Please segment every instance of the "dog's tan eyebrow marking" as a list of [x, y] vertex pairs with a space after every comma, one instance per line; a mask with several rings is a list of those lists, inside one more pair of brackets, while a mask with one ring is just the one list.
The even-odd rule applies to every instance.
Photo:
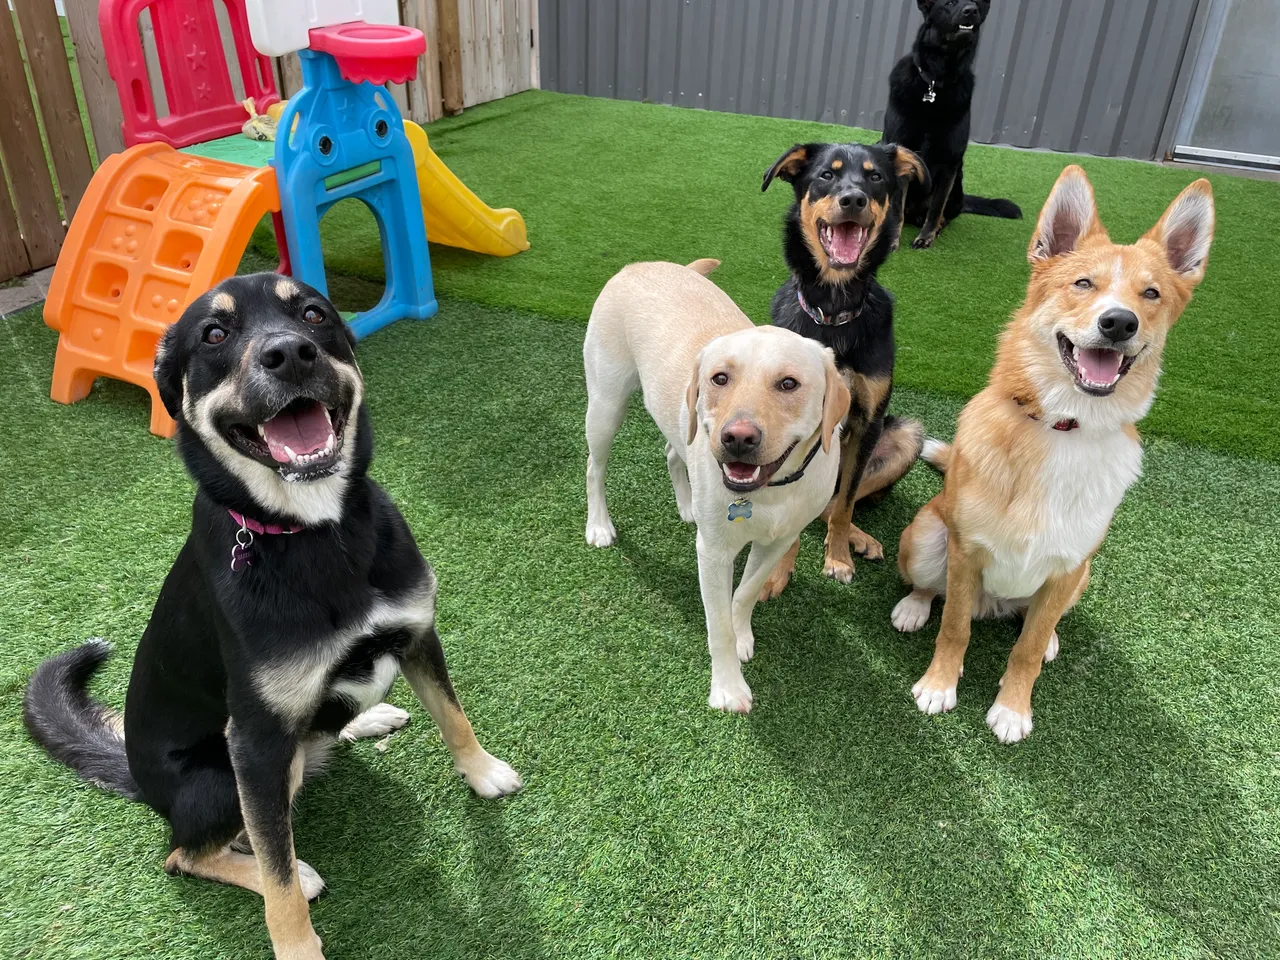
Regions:
[[841, 170], [844, 164], [843, 160], [835, 159], [831, 165], [833, 170]]
[[228, 313], [234, 313], [236, 308], [236, 302], [230, 294], [225, 292], [220, 292], [212, 298], [211, 306], [213, 310]]
[[281, 300], [288, 300], [301, 294], [301, 289], [291, 278], [282, 276], [276, 282], [274, 288], [275, 293]]
[[864, 171], [869, 173], [874, 171], [875, 167], [874, 163], [870, 161], [864, 161], [863, 166]]

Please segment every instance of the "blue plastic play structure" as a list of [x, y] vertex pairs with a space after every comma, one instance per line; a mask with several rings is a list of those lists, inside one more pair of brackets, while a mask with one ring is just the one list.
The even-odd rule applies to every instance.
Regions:
[[274, 158], [283, 218], [293, 275], [328, 296], [319, 225], [326, 212], [338, 201], [356, 197], [370, 208], [378, 224], [385, 265], [385, 292], [377, 306], [348, 320], [352, 333], [360, 339], [400, 319], [427, 319], [437, 312], [424, 219], [412, 151], [400, 112], [386, 89], [368, 82], [352, 83], [342, 78], [333, 55], [307, 49], [299, 50], [304, 87], [290, 99], [278, 122]]

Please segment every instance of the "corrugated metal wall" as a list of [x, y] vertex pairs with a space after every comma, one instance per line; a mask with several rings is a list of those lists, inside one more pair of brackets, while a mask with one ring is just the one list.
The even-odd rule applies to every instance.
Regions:
[[[834, 122], [880, 130], [887, 96], [887, 78], [893, 63], [909, 49], [922, 18], [912, 0], [540, 0], [541, 79], [544, 89], [728, 111]], [[972, 137], [979, 141], [1097, 154], [1150, 158], [1156, 154], [1200, 0], [996, 0], [980, 42]]]

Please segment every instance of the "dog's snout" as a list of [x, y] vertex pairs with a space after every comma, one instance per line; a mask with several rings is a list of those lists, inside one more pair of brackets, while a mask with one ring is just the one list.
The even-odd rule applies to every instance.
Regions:
[[966, 3], [962, 8], [960, 12], [960, 19], [963, 24], [970, 25], [977, 22], [979, 15], [979, 9], [976, 3]]
[[841, 195], [839, 199], [839, 204], [842, 209], [859, 211], [863, 209], [867, 206], [868, 200], [867, 196], [860, 191], [854, 190]]
[[1139, 327], [1138, 317], [1130, 310], [1119, 308], [1114, 308], [1105, 312], [1099, 317], [1097, 325], [1103, 336], [1116, 343], [1126, 341], [1134, 337]]
[[315, 343], [307, 338], [298, 334], [277, 334], [263, 344], [259, 352], [259, 361], [262, 367], [278, 378], [287, 382], [299, 383], [307, 377], [313, 370], [318, 353]]
[[758, 426], [746, 419], [736, 419], [725, 426], [721, 432], [721, 444], [727, 454], [736, 458], [745, 458], [753, 456], [760, 447], [762, 439], [762, 432]]

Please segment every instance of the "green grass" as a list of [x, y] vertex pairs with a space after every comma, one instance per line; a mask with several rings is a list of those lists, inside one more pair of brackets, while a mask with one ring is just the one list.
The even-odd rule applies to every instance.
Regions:
[[[534, 249], [506, 261], [434, 250], [442, 310], [435, 321], [395, 324], [359, 346], [379, 451], [372, 472], [397, 501], [441, 579], [439, 621], [457, 688], [484, 743], [526, 775], [527, 789], [502, 803], [475, 800], [453, 774], [439, 736], [402, 682], [391, 696], [415, 716], [381, 753], [368, 741], [340, 750], [329, 774], [304, 791], [296, 819], [297, 850], [331, 885], [312, 913], [330, 958], [914, 957], [1269, 958], [1280, 955], [1280, 632], [1274, 412], [1275, 186], [1219, 179], [1220, 237], [1203, 291], [1174, 335], [1163, 392], [1147, 424], [1146, 474], [1122, 504], [1084, 600], [1061, 624], [1062, 652], [1036, 685], [1036, 732], [1021, 746], [1001, 748], [982, 723], [1015, 634], [1011, 623], [978, 624], [954, 715], [921, 717], [907, 692], [927, 664], [938, 615], [920, 635], [898, 636], [887, 619], [902, 591], [893, 562], [899, 532], [940, 481], [921, 467], [860, 521], [890, 553], [844, 587], [821, 578], [821, 529], [808, 531], [793, 587], [756, 613], [757, 659], [745, 668], [757, 702], [750, 717], [723, 716], [705, 708], [709, 675], [692, 531], [677, 519], [657, 431], [636, 403], [611, 461], [610, 495], [621, 544], [603, 552], [584, 545], [581, 322], [600, 283], [627, 259], [723, 257], [718, 279], [761, 321], [781, 272], [776, 234], [784, 196], [754, 193], [760, 172], [791, 141], [823, 133], [815, 126], [533, 94], [478, 109], [432, 128], [433, 146], [484, 199], [524, 211]], [[103, 380], [87, 401], [65, 408], [46, 399], [56, 338], [33, 308], [0, 321], [7, 373], [0, 382], [0, 581], [0, 957], [28, 960], [238, 960], [269, 955], [259, 899], [243, 891], [163, 875], [166, 827], [147, 810], [85, 785], [41, 754], [21, 728], [21, 688], [40, 659], [96, 634], [118, 645], [95, 693], [122, 704], [131, 654], [189, 524], [191, 487], [169, 444], [148, 436], [143, 392]], [[966, 394], [983, 381], [999, 324], [1021, 295], [1028, 223], [960, 219], [933, 252], [896, 254], [885, 276], [899, 297], [900, 387], [894, 405], [946, 437]], [[1087, 161], [1116, 237], [1131, 240], [1190, 176], [1126, 162]], [[1065, 160], [1057, 156], [975, 150], [973, 185], [1035, 208]], [[361, 225], [339, 210], [327, 225], [330, 265], [371, 278], [333, 277], [339, 305], [369, 305], [382, 280]]]
[[[527, 221], [532, 250], [511, 259], [493, 259], [446, 248], [432, 248], [433, 266], [440, 291], [490, 306], [515, 306], [549, 317], [583, 321], [602, 284], [622, 265], [636, 260], [717, 257], [725, 263], [715, 277], [755, 321], [767, 320], [769, 299], [785, 275], [779, 243], [781, 216], [792, 194], [782, 182], [763, 195], [758, 188], [765, 170], [793, 142], [814, 139], [877, 139], [877, 134], [842, 127], [532, 92], [480, 107], [429, 128], [435, 152], [489, 205], [518, 208]], [[1102, 217], [1116, 241], [1131, 242], [1152, 226], [1179, 190], [1199, 174], [1141, 163], [974, 146], [967, 156], [966, 185], [975, 193], [1013, 198], [1028, 216], [1018, 223], [966, 215], [948, 227], [935, 250], [904, 250], [890, 258], [880, 278], [897, 295], [898, 384], [966, 398], [983, 386], [993, 355], [995, 334], [1023, 299], [1028, 274], [1025, 253], [1036, 216], [1060, 170], [1074, 159], [1086, 168], [1096, 188]], [[1275, 373], [1280, 367], [1276, 306], [1280, 301], [1280, 276], [1273, 238], [1280, 233], [1280, 184], [1213, 175], [1219, 226], [1206, 281], [1170, 340], [1160, 402], [1143, 427], [1149, 433], [1280, 462], [1280, 392]], [[336, 207], [325, 223], [328, 263], [339, 273], [382, 279], [382, 263], [376, 228], [358, 204]]]

